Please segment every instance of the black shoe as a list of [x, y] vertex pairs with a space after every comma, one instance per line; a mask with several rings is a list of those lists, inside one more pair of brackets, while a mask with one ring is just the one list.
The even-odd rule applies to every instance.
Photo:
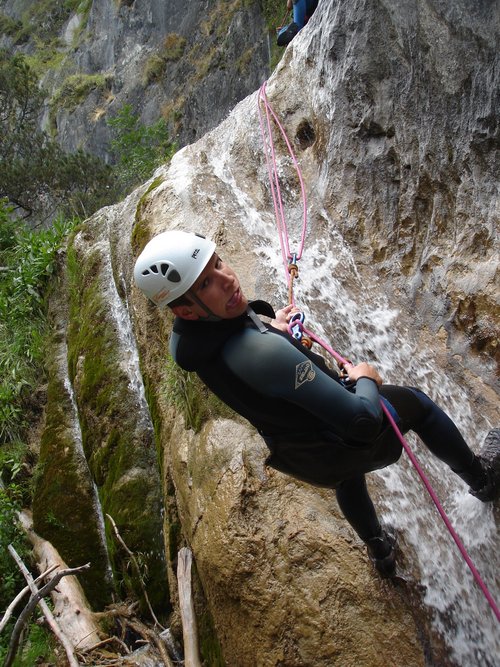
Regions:
[[277, 38], [277, 46], [285, 46], [289, 44], [299, 31], [299, 26], [293, 22], [279, 31]]
[[396, 537], [391, 528], [385, 530], [381, 528], [380, 535], [366, 541], [368, 555], [374, 566], [382, 578], [389, 578], [394, 576], [396, 571], [396, 562], [397, 542]]
[[490, 431], [486, 437], [483, 446], [477, 459], [478, 459], [482, 469], [482, 479], [480, 485], [475, 485], [469, 489], [469, 493], [483, 502], [490, 502], [496, 500], [500, 495], [500, 428], [495, 428]]

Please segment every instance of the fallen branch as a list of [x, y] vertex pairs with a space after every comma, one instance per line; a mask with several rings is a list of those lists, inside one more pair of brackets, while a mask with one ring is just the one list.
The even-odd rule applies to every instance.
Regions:
[[[0, 622], [0, 633], [4, 630], [14, 610], [20, 602], [30, 590], [29, 584], [21, 590], [14, 599], [8, 606]], [[35, 586], [49, 574], [56, 569], [57, 569], [58, 565], [54, 564], [48, 569], [34, 580]]]
[[185, 667], [201, 667], [201, 663], [198, 648], [198, 638], [192, 593], [191, 578], [192, 551], [184, 546], [178, 553], [178, 563], [177, 572], [179, 595], [179, 600], [183, 631], [185, 662]]
[[[45, 602], [41, 602], [40, 606], [53, 632], [57, 632], [56, 625], [69, 640], [72, 647], [77, 647], [80, 652], [100, 641], [100, 629], [90, 608], [78, 579], [74, 576], [68, 576], [63, 579], [57, 589], [52, 592], [51, 596], [54, 606], [52, 614]], [[52, 544], [38, 535], [33, 531], [31, 514], [26, 510], [19, 514], [20, 521], [33, 547], [38, 566], [40, 571], [56, 564], [63, 569], [68, 567]], [[26, 570], [28, 576], [32, 575]]]
[[[90, 564], [86, 564], [77, 568], [70, 568], [61, 570], [54, 575], [49, 582], [38, 590], [30, 574], [29, 576], [29, 587], [33, 592], [28, 603], [23, 610], [17, 620], [12, 633], [6, 658], [5, 657], [4, 667], [10, 667], [14, 661], [17, 651], [21, 634], [31, 615], [40, 601], [52, 591], [56, 587], [63, 577], [77, 573], [89, 568]], [[67, 637], [58, 629], [57, 636], [65, 648], [70, 667], [78, 667], [79, 663], [75, 656], [73, 648]], [[27, 569], [15, 550], [10, 544], [8, 550], [14, 558], [16, 562], [21, 568], [24, 574]]]
[[152, 630], [136, 619], [134, 620], [129, 620], [128, 625], [139, 634], [143, 637], [146, 642], [154, 645], [158, 650], [165, 667], [174, 667], [173, 663], [167, 651], [164, 641]]
[[105, 514], [110, 521], [117, 539], [126, 552], [129, 556], [133, 564], [137, 574], [145, 600], [152, 618], [157, 626], [163, 630], [165, 629], [159, 622], [151, 606], [144, 583], [139, 565], [135, 556], [131, 550], [128, 547], [122, 538], [119, 532], [116, 524], [113, 518], [109, 514]]

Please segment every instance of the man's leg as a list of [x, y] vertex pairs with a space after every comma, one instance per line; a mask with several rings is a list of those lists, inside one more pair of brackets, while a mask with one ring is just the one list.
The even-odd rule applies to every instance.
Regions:
[[306, 0], [294, 0], [293, 7], [293, 20], [298, 26], [299, 30], [303, 28], [305, 24], [306, 14], [306, 7], [307, 5]]
[[393, 536], [382, 529], [373, 504], [368, 492], [364, 475], [361, 475], [355, 478], [343, 481], [336, 488], [336, 494], [339, 507], [347, 520], [367, 546], [369, 556], [380, 574], [385, 577], [393, 576], [395, 569], [395, 540]]
[[482, 458], [475, 455], [469, 447], [458, 429], [450, 417], [423, 392], [413, 388], [387, 385], [381, 387], [380, 393], [393, 405], [402, 421], [401, 427], [404, 433], [412, 429], [422, 440], [432, 453], [445, 463], [471, 487], [471, 492], [483, 501], [492, 500], [497, 497], [500, 490], [499, 479], [495, 472], [490, 470], [487, 464]]

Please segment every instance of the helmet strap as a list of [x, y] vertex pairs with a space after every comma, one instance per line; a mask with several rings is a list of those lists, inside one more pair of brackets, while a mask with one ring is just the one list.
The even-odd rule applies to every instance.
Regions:
[[213, 322], [217, 322], [222, 321], [222, 318], [214, 314], [202, 301], [202, 300], [197, 297], [193, 290], [190, 289], [186, 291], [185, 295], [195, 303], [207, 313], [206, 317], [200, 317], [201, 321]]

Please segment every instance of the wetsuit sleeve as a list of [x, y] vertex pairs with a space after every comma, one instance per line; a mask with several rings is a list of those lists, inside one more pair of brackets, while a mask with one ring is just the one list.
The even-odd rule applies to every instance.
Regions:
[[307, 410], [329, 426], [341, 437], [368, 442], [375, 439], [380, 431], [383, 417], [377, 384], [369, 378], [360, 378], [356, 384], [355, 393], [348, 391], [338, 382], [323, 371], [310, 359], [282, 336], [270, 333], [262, 334], [252, 328], [248, 328], [231, 338], [225, 345], [222, 353], [225, 361], [232, 371], [243, 381], [265, 396], [284, 399]]

